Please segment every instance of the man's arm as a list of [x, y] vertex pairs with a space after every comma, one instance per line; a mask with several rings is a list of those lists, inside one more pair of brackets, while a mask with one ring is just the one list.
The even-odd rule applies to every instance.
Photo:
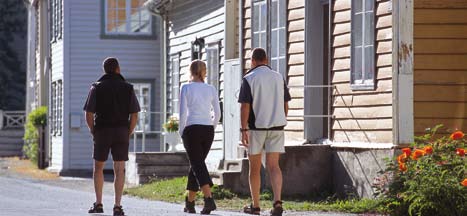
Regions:
[[[248, 127], [248, 120], [249, 116], [250, 108], [251, 105], [248, 103], [241, 103], [241, 128], [243, 129], [247, 129]], [[249, 135], [248, 131], [242, 131], [242, 144], [247, 147], [248, 147], [249, 143]]]
[[138, 117], [138, 113], [131, 113], [130, 116], [130, 120], [129, 135], [131, 136], [133, 133], [137, 123]]
[[287, 100], [284, 104], [285, 117], [286, 116], [288, 115], [289, 107]]
[[94, 134], [94, 113], [90, 112], [85, 112], [86, 120], [87, 125], [91, 134]]

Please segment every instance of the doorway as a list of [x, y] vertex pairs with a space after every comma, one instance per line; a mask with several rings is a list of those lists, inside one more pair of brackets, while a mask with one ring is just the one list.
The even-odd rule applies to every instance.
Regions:
[[330, 78], [329, 50], [330, 38], [330, 14], [329, 1], [306, 1], [305, 10], [305, 78], [304, 88], [305, 94], [304, 102], [305, 138], [308, 143], [326, 143], [330, 138], [330, 96], [331, 91]]

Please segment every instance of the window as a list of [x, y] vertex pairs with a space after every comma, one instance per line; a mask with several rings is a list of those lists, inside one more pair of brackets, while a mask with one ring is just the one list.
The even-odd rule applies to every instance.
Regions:
[[56, 136], [60, 136], [62, 133], [63, 111], [63, 97], [62, 80], [58, 80], [53, 82], [52, 83], [52, 97], [51, 101], [52, 111], [51, 109], [52, 118], [51, 131], [52, 135]]
[[207, 73], [208, 83], [212, 85], [219, 91], [219, 43], [217, 42], [218, 43], [209, 44], [207, 48], [206, 49], [207, 69]]
[[137, 123], [136, 130], [143, 130], [142, 125], [144, 125], [146, 131], [150, 131], [151, 129], [150, 125], [151, 123], [151, 84], [149, 83], [133, 83], [133, 87], [137, 98], [140, 105], [141, 110], [147, 112], [145, 118], [141, 114]]
[[286, 0], [266, 0], [256, 1], [253, 2], [252, 18], [253, 16], [252, 37], [253, 47], [260, 47], [266, 49], [270, 59], [269, 58], [270, 65], [273, 69], [280, 73], [285, 77], [287, 68], [286, 61], [286, 54], [287, 40], [286, 36], [287, 2]]
[[171, 92], [171, 101], [170, 99], [171, 110], [170, 110], [172, 114], [178, 114], [179, 112], [179, 104], [180, 84], [180, 54], [175, 54], [177, 55], [172, 56], [171, 63], [172, 70], [171, 71], [171, 78], [170, 76], [171, 82], [170, 88]]
[[374, 0], [369, 1], [367, 0], [352, 0], [352, 20], [351, 49], [352, 47], [351, 56], [351, 85], [353, 90], [370, 90], [374, 89], [375, 67], [375, 50], [374, 46], [375, 42], [374, 40], [375, 34]]
[[56, 41], [61, 39], [62, 37], [63, 23], [63, 13], [62, 15], [63, 9], [62, 4], [62, 0], [50, 0], [49, 3], [50, 3], [50, 7], [51, 31], [50, 33], [52, 42], [56, 42]]
[[152, 17], [149, 12], [144, 6], [145, 0], [105, 0], [104, 10], [105, 9], [104, 15], [105, 32], [106, 35], [153, 35], [152, 21]]

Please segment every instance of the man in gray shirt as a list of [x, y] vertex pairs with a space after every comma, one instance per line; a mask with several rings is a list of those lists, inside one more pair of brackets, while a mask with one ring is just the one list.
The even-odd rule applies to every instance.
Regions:
[[277, 72], [272, 70], [267, 64], [268, 60], [265, 50], [261, 48], [255, 48], [252, 53], [251, 60], [252, 69], [245, 75], [243, 79], [238, 102], [241, 103], [241, 124], [242, 144], [248, 148], [248, 155], [250, 167], [250, 190], [253, 202], [251, 205], [244, 208], [244, 213], [255, 214], [260, 214], [259, 202], [260, 184], [261, 154], [263, 150], [266, 152], [266, 163], [267, 169], [270, 175], [274, 197], [274, 204], [270, 215], [279, 216], [283, 213], [281, 197], [282, 183], [282, 174], [279, 164], [279, 158], [281, 153], [285, 153], [284, 146], [284, 132], [283, 130], [287, 123], [286, 117], [288, 110], [288, 102], [291, 98], [283, 76]]

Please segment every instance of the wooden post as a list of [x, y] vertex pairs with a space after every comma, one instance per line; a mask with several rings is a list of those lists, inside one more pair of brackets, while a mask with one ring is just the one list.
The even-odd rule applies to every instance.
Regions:
[[394, 70], [393, 77], [393, 82], [394, 90], [393, 94], [394, 143], [397, 145], [405, 145], [413, 142], [414, 132], [414, 115], [413, 106], [414, 102], [413, 91], [414, 84], [413, 65], [413, 60], [414, 56], [413, 51], [413, 0], [393, 0], [393, 52], [393, 66]]

